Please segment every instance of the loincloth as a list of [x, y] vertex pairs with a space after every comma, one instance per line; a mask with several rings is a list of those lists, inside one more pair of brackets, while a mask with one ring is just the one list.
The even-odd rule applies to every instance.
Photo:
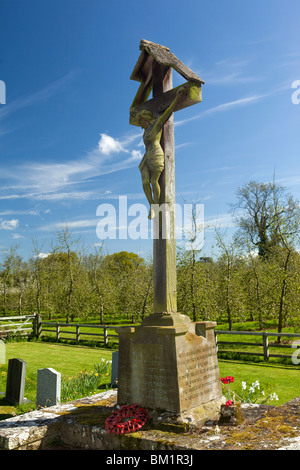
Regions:
[[164, 154], [153, 155], [147, 156], [149, 155], [145, 154], [139, 165], [139, 168], [141, 172], [146, 169], [150, 171], [161, 172], [164, 168]]

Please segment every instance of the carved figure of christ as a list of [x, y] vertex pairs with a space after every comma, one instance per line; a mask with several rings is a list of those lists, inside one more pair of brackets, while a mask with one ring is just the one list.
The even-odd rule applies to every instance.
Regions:
[[151, 112], [152, 111], [142, 110], [135, 116], [136, 120], [143, 129], [145, 129], [143, 137], [146, 152], [139, 166], [141, 173], [144, 192], [150, 205], [149, 219], [153, 219], [155, 215], [155, 211], [150, 207], [154, 204], [159, 204], [161, 191], [159, 180], [160, 177], [165, 165], [164, 160], [164, 153], [161, 142], [163, 127], [172, 114], [175, 108], [182, 99], [186, 93], [186, 89], [183, 87], [179, 87], [175, 99], [171, 104], [158, 118], [154, 118]]

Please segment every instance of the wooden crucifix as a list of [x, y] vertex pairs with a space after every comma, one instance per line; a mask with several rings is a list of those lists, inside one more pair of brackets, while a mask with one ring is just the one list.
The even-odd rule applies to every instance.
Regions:
[[[173, 112], [177, 111], [202, 101], [202, 92], [201, 87], [204, 82], [165, 47], [143, 39], [140, 44], [141, 54], [130, 78], [141, 83], [130, 109], [130, 124], [144, 128], [144, 141], [146, 152], [139, 166], [141, 172], [144, 191], [150, 205], [149, 218], [153, 220], [154, 228], [153, 233], [158, 235], [153, 239], [153, 247], [154, 313], [144, 320], [143, 325], [174, 325], [173, 314], [177, 315], [176, 273], [175, 194], [175, 163], [174, 128]], [[173, 89], [172, 68], [187, 80], [185, 84]], [[158, 206], [169, 210], [156, 211]], [[152, 89], [153, 98], [148, 100]]]

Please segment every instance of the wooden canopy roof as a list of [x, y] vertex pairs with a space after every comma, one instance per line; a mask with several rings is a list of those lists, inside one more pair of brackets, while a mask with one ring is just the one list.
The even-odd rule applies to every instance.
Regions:
[[196, 83], [201, 86], [205, 82], [184, 64], [172, 53], [171, 53], [169, 48], [143, 39], [140, 43], [140, 50], [142, 51], [130, 78], [140, 82], [150, 82], [152, 75], [152, 64], [154, 59], [161, 65], [171, 67], [175, 70], [188, 81]]

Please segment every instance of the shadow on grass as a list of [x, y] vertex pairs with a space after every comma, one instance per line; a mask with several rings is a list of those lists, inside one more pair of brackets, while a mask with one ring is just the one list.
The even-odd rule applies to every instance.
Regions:
[[287, 364], [276, 362], [267, 362], [263, 361], [257, 362], [255, 360], [251, 360], [250, 358], [247, 360], [243, 360], [234, 358], [226, 357], [219, 357], [218, 360], [220, 362], [227, 362], [240, 364], [257, 366], [260, 367], [269, 367], [279, 369], [284, 369], [299, 370], [300, 372], [300, 365]]
[[0, 421], [3, 420], [13, 417], [16, 415], [16, 410], [14, 406], [3, 398], [0, 398]]

